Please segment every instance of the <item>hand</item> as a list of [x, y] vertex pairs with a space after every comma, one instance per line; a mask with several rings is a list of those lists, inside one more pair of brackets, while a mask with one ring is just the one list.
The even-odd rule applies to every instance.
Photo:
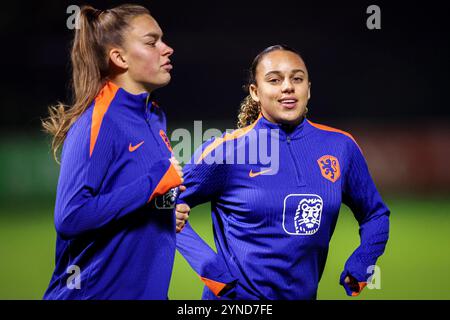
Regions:
[[169, 160], [174, 167], [181, 180], [181, 184], [182, 183], [184, 182], [183, 175], [182, 167], [180, 165], [177, 159], [173, 156], [169, 159]]
[[[177, 204], [176, 207], [175, 211], [176, 217], [176, 231], [177, 233], [181, 231], [184, 227], [189, 217], [190, 207], [186, 204]], [[183, 191], [186, 189], [185, 186], [181, 186], [180, 189], [181, 192], [181, 187], [185, 188], [184, 189]]]
[[360, 291], [360, 287], [358, 281], [353, 276], [349, 275], [344, 279], [345, 284], [349, 287], [351, 291], [359, 293]]

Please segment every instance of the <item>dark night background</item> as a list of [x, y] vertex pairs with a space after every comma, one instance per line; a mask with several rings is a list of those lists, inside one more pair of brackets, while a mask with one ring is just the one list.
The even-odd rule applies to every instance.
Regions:
[[[164, 31], [166, 42], [174, 48], [172, 82], [156, 93], [160, 103], [166, 110], [169, 121], [191, 122], [195, 120], [224, 120], [233, 125], [239, 103], [245, 94], [241, 88], [246, 78], [246, 71], [257, 52], [270, 45], [282, 43], [298, 49], [305, 58], [312, 79], [312, 96], [309, 107], [311, 118], [321, 121], [330, 119], [403, 123], [427, 119], [445, 121], [450, 119], [447, 96], [449, 83], [449, 29], [444, 4], [429, 2], [418, 5], [405, 1], [385, 3], [374, 1], [238, 1], [155, 1], [136, 2], [149, 8]], [[2, 40], [1, 58], [4, 75], [1, 80], [2, 93], [0, 103], [2, 107], [1, 127], [6, 131], [39, 131], [39, 118], [46, 116], [46, 106], [60, 100], [68, 102], [69, 52], [72, 33], [66, 26], [66, 8], [72, 4], [81, 5], [85, 2], [73, 1], [46, 2], [9, 2], [2, 10], [1, 26]], [[366, 7], [375, 3], [381, 7], [381, 30], [369, 30], [366, 26]], [[124, 1], [89, 1], [94, 6], [103, 10]]]
[[[222, 129], [234, 127], [240, 101], [246, 94], [241, 88], [246, 79], [246, 71], [255, 55], [268, 46], [283, 43], [295, 48], [304, 56], [312, 81], [312, 96], [308, 106], [310, 120], [351, 132], [361, 147], [376, 185], [391, 211], [391, 230], [387, 249], [379, 264], [383, 274], [382, 290], [368, 290], [357, 299], [450, 299], [450, 257], [449, 253], [450, 231], [450, 112], [448, 95], [450, 90], [449, 6], [437, 1], [351, 1], [180, 1], [152, 0], [135, 2], [148, 7], [164, 32], [164, 40], [175, 49], [171, 84], [155, 92], [157, 101], [166, 111], [168, 118], [168, 137], [175, 128], [192, 129], [194, 120], [203, 120], [203, 132], [210, 127]], [[43, 135], [39, 120], [47, 115], [47, 107], [59, 101], [69, 103], [70, 43], [74, 33], [66, 27], [67, 6], [88, 3], [99, 9], [108, 9], [125, 1], [26, 1], [2, 2], [0, 13], [1, 110], [0, 125], [0, 299], [41, 299], [54, 267], [55, 237], [53, 214], [59, 167], [52, 158], [49, 136]], [[343, 206], [332, 242], [326, 268], [319, 287], [318, 299], [346, 299], [345, 294], [337, 282], [346, 259], [359, 243], [357, 223], [350, 211]], [[170, 299], [200, 299], [202, 287], [201, 282], [184, 260], [177, 256], [169, 295]], [[213, 240], [209, 204], [193, 209], [190, 220], [211, 245]], [[368, 30], [366, 8], [373, 3], [381, 8], [381, 30]]]

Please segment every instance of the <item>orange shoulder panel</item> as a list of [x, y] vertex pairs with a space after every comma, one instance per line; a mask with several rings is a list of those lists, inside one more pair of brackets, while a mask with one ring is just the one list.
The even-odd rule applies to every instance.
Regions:
[[326, 131], [335, 132], [343, 134], [350, 138], [356, 143], [356, 142], [352, 135], [344, 131], [327, 126], [315, 123], [312, 122], [308, 120], [309, 123], [313, 126], [319, 129]]
[[100, 131], [101, 124], [103, 120], [104, 116], [107, 111], [119, 88], [111, 82], [107, 82], [105, 86], [101, 90], [95, 100], [94, 110], [93, 110], [91, 126], [90, 145], [90, 151], [89, 155], [92, 156], [93, 151]]
[[236, 139], [244, 135], [253, 129], [256, 124], [258, 121], [262, 116], [261, 112], [260, 114], [256, 120], [250, 125], [244, 128], [237, 129], [230, 133], [226, 133], [223, 138], [221, 137], [216, 138], [211, 144], [206, 147], [199, 158], [196, 163], [200, 163], [202, 159], [203, 159], [224, 142]]
[[327, 126], [311, 122], [310, 120], [307, 120], [312, 126], [324, 131], [335, 132], [343, 134], [351, 139], [355, 143], [362, 153], [362, 149], [360, 148], [358, 144], [354, 138], [351, 134], [344, 131]]

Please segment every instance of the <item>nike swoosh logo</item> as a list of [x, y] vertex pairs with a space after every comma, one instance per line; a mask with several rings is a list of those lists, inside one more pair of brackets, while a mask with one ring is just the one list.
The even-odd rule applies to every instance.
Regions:
[[253, 178], [254, 177], [261, 175], [270, 171], [272, 170], [270, 169], [265, 169], [267, 170], [263, 170], [258, 172], [254, 172], [251, 170], [250, 169], [249, 176], [249, 177]]
[[133, 152], [139, 148], [144, 142], [143, 140], [142, 142], [141, 142], [138, 144], [134, 146], [132, 146], [131, 142], [129, 145], [129, 152]]

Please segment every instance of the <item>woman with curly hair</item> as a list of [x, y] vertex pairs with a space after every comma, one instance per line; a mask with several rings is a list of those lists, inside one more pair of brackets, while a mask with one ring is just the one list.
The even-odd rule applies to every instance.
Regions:
[[[242, 102], [236, 131], [206, 142], [183, 169], [187, 190], [178, 200], [189, 208], [210, 201], [216, 253], [198, 236], [189, 224], [177, 235], [177, 248], [206, 284], [203, 294], [203, 299], [316, 299], [318, 284], [324, 269], [330, 241], [342, 202], [350, 207], [359, 223], [361, 243], [346, 262], [340, 281], [349, 295], [358, 295], [367, 282], [369, 268], [384, 251], [389, 232], [389, 210], [383, 202], [372, 180], [362, 152], [351, 135], [340, 130], [311, 122], [306, 117], [311, 84], [309, 74], [303, 59], [296, 51], [285, 46], [278, 45], [267, 48], [257, 55], [251, 67], [247, 86], [249, 94]], [[269, 168], [263, 157], [269, 151], [272, 164]], [[264, 151], [264, 144], [271, 147]]]

